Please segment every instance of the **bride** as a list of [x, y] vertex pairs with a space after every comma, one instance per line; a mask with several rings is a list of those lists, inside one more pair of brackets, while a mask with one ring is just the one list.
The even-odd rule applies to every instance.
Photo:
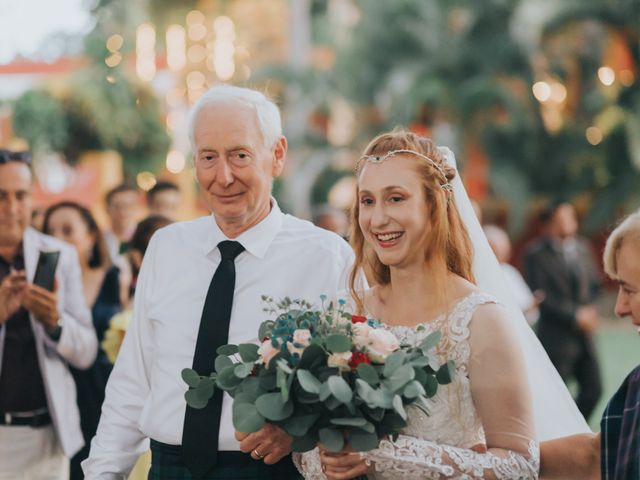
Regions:
[[[352, 237], [356, 258], [351, 281], [354, 300], [360, 308], [379, 320], [404, 343], [416, 345], [432, 331], [439, 330], [443, 335], [437, 352], [440, 361], [453, 360], [457, 371], [451, 384], [441, 387], [431, 401], [428, 415], [418, 408], [409, 407], [408, 424], [398, 438], [382, 440], [377, 449], [363, 454], [346, 452], [334, 454], [318, 448], [302, 455], [296, 460], [306, 479], [349, 479], [365, 474], [370, 478], [422, 479], [427, 478], [538, 478], [540, 463], [538, 440], [587, 430], [564, 387], [530, 332], [522, 329], [523, 319], [514, 319], [511, 309], [483, 290], [504, 293], [484, 245], [476, 220], [463, 219], [457, 206], [469, 204], [448, 149], [439, 149], [431, 140], [403, 131], [395, 131], [377, 136], [367, 147], [357, 166], [358, 190], [353, 216]], [[363, 294], [355, 289], [357, 272], [364, 268], [376, 285]], [[555, 415], [543, 416], [539, 405], [552, 398], [557, 408]], [[476, 281], [491, 273], [486, 285], [490, 288], [481, 290]], [[529, 386], [534, 386], [535, 402]]]

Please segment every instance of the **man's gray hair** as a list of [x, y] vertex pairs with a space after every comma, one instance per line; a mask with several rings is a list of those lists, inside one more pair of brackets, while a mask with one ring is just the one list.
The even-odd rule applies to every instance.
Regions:
[[617, 255], [624, 242], [625, 243], [632, 241], [640, 248], [640, 209], [627, 217], [616, 227], [607, 239], [603, 255], [604, 269], [608, 276], [615, 280], [617, 277]]
[[192, 148], [195, 152], [195, 124], [199, 113], [203, 108], [233, 103], [252, 107], [256, 113], [264, 144], [269, 148], [273, 146], [282, 134], [282, 129], [280, 111], [274, 102], [262, 93], [256, 90], [224, 84], [219, 84], [210, 88], [199, 98], [190, 111], [188, 121], [188, 133]]

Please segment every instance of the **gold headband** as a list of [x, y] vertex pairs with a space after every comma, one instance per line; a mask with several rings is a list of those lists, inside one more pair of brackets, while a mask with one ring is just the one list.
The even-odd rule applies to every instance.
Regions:
[[383, 155], [364, 155], [359, 158], [356, 164], [356, 175], [360, 172], [363, 162], [380, 163], [397, 154], [405, 153], [414, 155], [425, 160], [438, 171], [442, 178], [443, 183], [441, 183], [441, 187], [449, 192], [453, 192], [453, 186], [448, 180], [445, 172], [441, 166], [431, 158], [419, 152], [408, 149], [398, 149], [389, 151]]

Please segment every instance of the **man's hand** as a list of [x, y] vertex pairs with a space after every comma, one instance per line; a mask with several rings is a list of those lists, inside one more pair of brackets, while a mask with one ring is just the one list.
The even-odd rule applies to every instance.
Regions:
[[28, 284], [22, 300], [22, 305], [33, 314], [36, 320], [43, 324], [44, 328], [54, 328], [57, 324], [59, 317], [57, 306], [57, 297], [55, 291], [51, 292], [39, 286], [32, 284]]
[[263, 427], [258, 431], [250, 434], [238, 432], [235, 433], [235, 437], [240, 443], [240, 449], [245, 453], [250, 453], [253, 458], [258, 460], [262, 459], [265, 464], [271, 465], [276, 463], [286, 456], [290, 454], [291, 450], [292, 438], [282, 429], [270, 423], [265, 423]]
[[540, 480], [563, 478], [569, 480], [595, 480], [600, 478], [600, 434], [584, 433], [545, 441], [540, 444]]
[[577, 324], [579, 328], [582, 332], [586, 334], [590, 334], [594, 333], [598, 326], [598, 313], [596, 307], [593, 305], [586, 305], [578, 308], [576, 312], [576, 318]]
[[3, 280], [0, 284], [0, 325], [4, 324], [21, 306], [27, 286], [26, 276], [24, 271], [20, 271], [12, 270]]

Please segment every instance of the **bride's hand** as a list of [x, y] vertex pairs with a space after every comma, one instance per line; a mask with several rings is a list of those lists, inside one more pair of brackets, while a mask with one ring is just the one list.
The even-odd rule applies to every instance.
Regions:
[[346, 450], [335, 453], [327, 451], [320, 444], [319, 448], [322, 467], [324, 473], [328, 480], [348, 480], [372, 472], [372, 467], [366, 464], [364, 460], [359, 453]]

